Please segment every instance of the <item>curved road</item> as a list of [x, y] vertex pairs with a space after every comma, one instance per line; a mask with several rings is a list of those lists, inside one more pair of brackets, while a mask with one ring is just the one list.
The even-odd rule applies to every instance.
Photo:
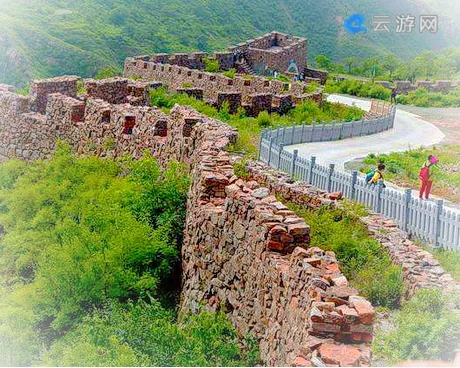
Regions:
[[[335, 164], [337, 170], [345, 171], [344, 164], [354, 159], [364, 157], [371, 153], [388, 153], [392, 151], [401, 151], [422, 146], [430, 146], [441, 142], [445, 137], [444, 133], [432, 124], [423, 120], [417, 115], [398, 109], [397, 109], [395, 120], [394, 128], [388, 131], [372, 135], [335, 141], [299, 144], [285, 147], [288, 151], [298, 150], [299, 155], [308, 157], [317, 156], [317, 163], [324, 165]], [[359, 107], [367, 111], [370, 109], [371, 101], [340, 95], [329, 95], [327, 100], [331, 102], [338, 102], [350, 105], [354, 104]]]

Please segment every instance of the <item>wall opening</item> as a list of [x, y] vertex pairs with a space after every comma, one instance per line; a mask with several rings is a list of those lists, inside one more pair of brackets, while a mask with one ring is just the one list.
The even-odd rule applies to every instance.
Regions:
[[123, 130], [123, 134], [127, 134], [129, 135], [133, 134], [133, 129], [135, 125], [135, 116], [130, 115], [126, 115], [125, 118]]

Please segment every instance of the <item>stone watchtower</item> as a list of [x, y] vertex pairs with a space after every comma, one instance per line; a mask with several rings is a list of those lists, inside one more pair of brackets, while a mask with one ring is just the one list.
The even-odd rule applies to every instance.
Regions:
[[262, 36], [228, 48], [232, 52], [238, 51], [244, 54], [245, 61], [255, 74], [266, 74], [267, 70], [272, 71], [276, 71], [280, 73], [285, 73], [289, 72], [294, 73], [303, 72], [306, 67], [307, 53], [307, 39], [293, 36], [278, 32], [271, 32]]

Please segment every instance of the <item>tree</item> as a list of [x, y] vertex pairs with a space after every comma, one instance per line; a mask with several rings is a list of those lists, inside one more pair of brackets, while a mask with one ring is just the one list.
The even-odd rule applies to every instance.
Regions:
[[389, 73], [389, 78], [391, 81], [393, 72], [396, 70], [399, 64], [399, 61], [396, 55], [392, 53], [386, 55], [385, 56], [382, 61], [382, 65], [385, 70]]
[[358, 59], [355, 57], [348, 57], [344, 59], [344, 62], [348, 69], [348, 73], [351, 74], [352, 67], [358, 64]]
[[317, 55], [315, 59], [316, 63], [317, 63], [319, 68], [328, 70], [331, 68], [332, 64], [328, 57], [323, 55]]

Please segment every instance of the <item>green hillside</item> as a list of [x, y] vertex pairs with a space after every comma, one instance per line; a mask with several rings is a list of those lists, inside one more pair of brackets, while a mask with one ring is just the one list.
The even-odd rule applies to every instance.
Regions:
[[[420, 34], [415, 30], [412, 34], [376, 33], [369, 28], [372, 15], [387, 14], [430, 14], [429, 7], [438, 0], [341, 0], [187, 0], [75, 0], [0, 0], [0, 81], [20, 85], [25, 83], [32, 77], [43, 77], [64, 73], [91, 76], [102, 66], [115, 65], [120, 68], [125, 57], [143, 53], [162, 52], [208, 51], [220, 49], [275, 29], [309, 38], [309, 59], [313, 60], [317, 54], [326, 54], [333, 60], [339, 60], [351, 55], [362, 57], [391, 51], [404, 58], [411, 57], [425, 49], [438, 49], [452, 45], [460, 45], [458, 38], [451, 37], [453, 28], [458, 30], [457, 25], [447, 18], [441, 18], [450, 25], [436, 34]], [[369, 32], [352, 35], [345, 32], [342, 26], [344, 19], [353, 13], [363, 13], [368, 21]]]

